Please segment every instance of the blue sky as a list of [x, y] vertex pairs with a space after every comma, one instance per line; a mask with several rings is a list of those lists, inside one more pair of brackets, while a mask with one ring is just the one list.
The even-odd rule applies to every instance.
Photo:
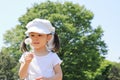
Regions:
[[[84, 5], [86, 9], [87, 9], [93, 12], [94, 14], [94, 18], [91, 25], [96, 28], [99, 25], [101, 25], [103, 30], [104, 30], [104, 34], [103, 39], [106, 43], [108, 47], [108, 55], [106, 55], [106, 59], [110, 60], [111, 61], [115, 61], [120, 62], [120, 60], [118, 59], [120, 56], [120, 51], [119, 47], [120, 43], [120, 37], [117, 35], [120, 35], [120, 29], [119, 25], [120, 19], [120, 9], [119, 11], [120, 5], [119, 6], [120, 0], [50, 0], [53, 1], [62, 1], [60, 2], [67, 1], [71, 1], [75, 3], [79, 3], [80, 5]], [[19, 24], [18, 19], [20, 17], [26, 12], [26, 8], [30, 8], [35, 3], [39, 3], [42, 1], [40, 0], [9, 0], [11, 1], [6, 0], [2, 0], [0, 3], [0, 34], [0, 47], [4, 45], [3, 42], [3, 35], [5, 32], [5, 31], [10, 29], [14, 27], [18, 24]], [[41, 0], [44, 1], [46, 0]]]

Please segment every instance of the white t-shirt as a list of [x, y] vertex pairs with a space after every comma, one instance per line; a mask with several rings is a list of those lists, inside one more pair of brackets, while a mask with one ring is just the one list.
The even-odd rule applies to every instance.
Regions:
[[[44, 56], [40, 56], [34, 55], [34, 57], [31, 62], [28, 69], [28, 76], [24, 79], [27, 80], [35, 80], [36, 78], [41, 76], [49, 78], [50, 77], [54, 76], [55, 74], [54, 70], [53, 69], [54, 66], [58, 64], [61, 64], [62, 60], [60, 59], [56, 53], [50, 52], [48, 52], [50, 53]], [[26, 54], [29, 54], [29, 52], [25, 52], [25, 54], [24, 52], [19, 61], [20, 63], [26, 61], [24, 59]]]

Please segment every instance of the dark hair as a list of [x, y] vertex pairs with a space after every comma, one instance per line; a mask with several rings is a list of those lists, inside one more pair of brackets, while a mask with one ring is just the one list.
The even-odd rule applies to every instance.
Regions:
[[[54, 36], [54, 40], [53, 43], [55, 46], [53, 49], [54, 52], [58, 52], [58, 51], [60, 47], [60, 43], [59, 38], [56, 32], [55, 32]], [[55, 28], [55, 24], [52, 22], [51, 23], [53, 27], [54, 26]]]
[[57, 52], [59, 50], [60, 46], [60, 42], [57, 34], [55, 32], [54, 36], [54, 40], [53, 43], [55, 46], [53, 49], [54, 52]]
[[21, 51], [24, 52], [28, 51], [27, 46], [25, 43], [25, 39], [29, 38], [28, 37], [27, 35], [22, 42], [20, 48]]

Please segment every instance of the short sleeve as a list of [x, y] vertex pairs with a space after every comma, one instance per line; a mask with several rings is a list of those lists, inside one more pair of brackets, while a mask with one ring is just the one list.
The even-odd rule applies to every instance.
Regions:
[[24, 52], [26, 53], [23, 53], [19, 60], [20, 63], [25, 62], [25, 55], [28, 53]]
[[53, 58], [53, 66], [58, 65], [56, 64], [61, 64], [62, 62], [62, 61], [56, 53], [53, 53], [52, 60]]

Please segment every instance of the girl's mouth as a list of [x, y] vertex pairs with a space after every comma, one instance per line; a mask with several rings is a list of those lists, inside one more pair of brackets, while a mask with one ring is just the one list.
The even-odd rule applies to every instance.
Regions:
[[39, 44], [39, 42], [34, 42], [34, 44]]

